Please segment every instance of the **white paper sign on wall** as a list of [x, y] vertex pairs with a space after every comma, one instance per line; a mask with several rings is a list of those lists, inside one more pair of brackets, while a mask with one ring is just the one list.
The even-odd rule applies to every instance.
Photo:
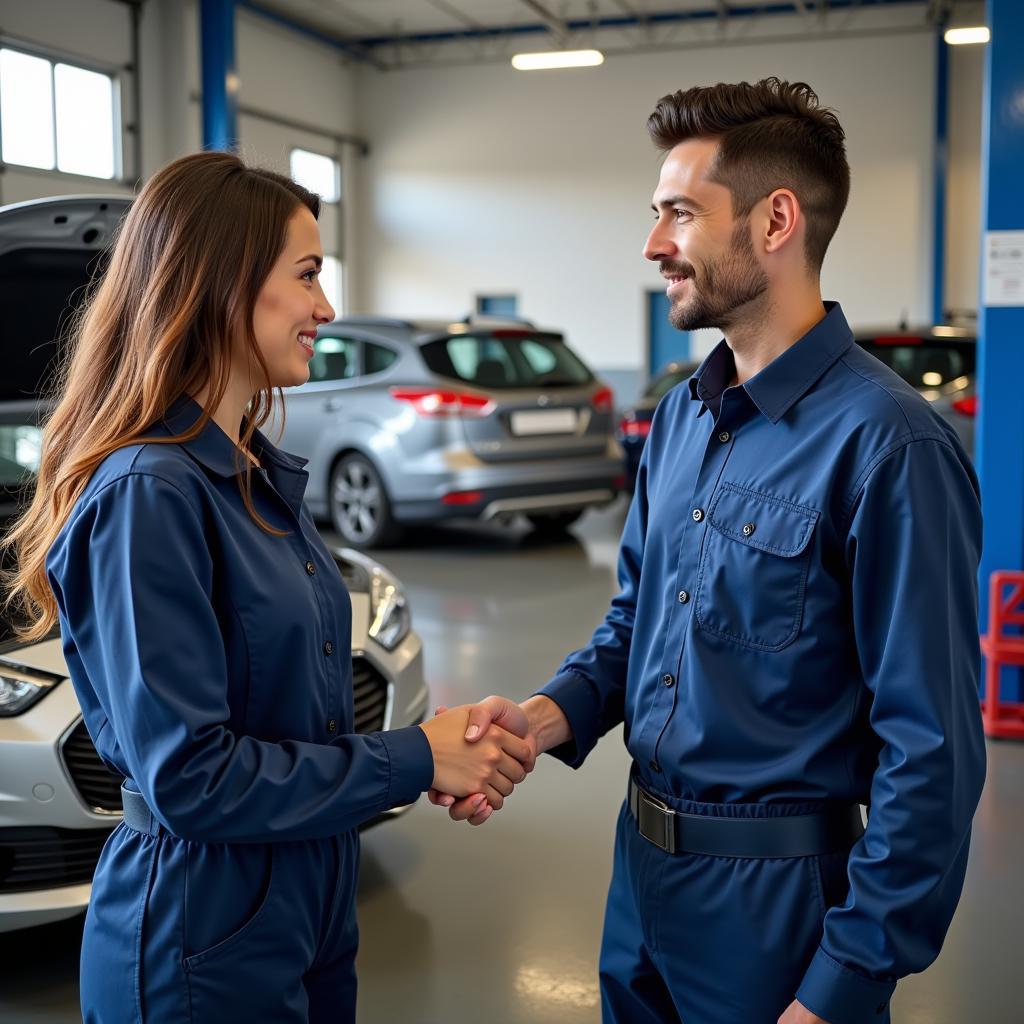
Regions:
[[1024, 306], [1024, 231], [988, 231], [985, 235], [983, 284], [983, 305], [988, 306]]

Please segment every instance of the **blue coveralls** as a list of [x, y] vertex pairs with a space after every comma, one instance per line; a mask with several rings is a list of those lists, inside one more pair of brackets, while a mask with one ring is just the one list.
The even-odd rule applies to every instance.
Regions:
[[[90, 735], [103, 759], [131, 780], [165, 831], [155, 837], [119, 824], [106, 844], [96, 871], [82, 946], [81, 1000], [85, 1022], [354, 1021], [358, 823], [414, 798], [432, 784], [432, 756], [423, 731], [416, 727], [365, 735], [353, 734], [350, 598], [302, 500], [307, 478], [303, 461], [278, 451], [257, 433], [255, 450], [266, 472], [253, 471], [253, 496], [258, 513], [287, 536], [266, 534], [248, 515], [239, 490], [237, 450], [212, 420], [194, 440], [179, 444], [138, 444], [115, 451], [97, 469], [50, 552], [47, 571], [59, 605], [64, 652]], [[199, 419], [199, 405], [184, 396], [148, 436], [180, 434]]]
[[722, 341], [688, 383], [672, 390], [657, 408], [620, 548], [619, 593], [588, 646], [570, 656], [543, 690], [566, 711], [575, 739], [555, 755], [578, 767], [603, 734], [622, 721], [638, 782], [677, 810], [729, 818], [805, 814], [833, 802], [870, 804], [867, 831], [847, 855], [759, 860], [666, 853], [639, 835], [628, 807], [620, 814], [600, 965], [604, 1020], [610, 1024], [774, 1024], [794, 997], [831, 1024], [884, 1023], [897, 978], [924, 969], [937, 955], [963, 886], [972, 817], [984, 780], [985, 758], [978, 700], [977, 572], [982, 529], [976, 477], [953, 431], [894, 373], [856, 345], [839, 306], [827, 304], [827, 315], [812, 331], [741, 387], [729, 386], [736, 365]]

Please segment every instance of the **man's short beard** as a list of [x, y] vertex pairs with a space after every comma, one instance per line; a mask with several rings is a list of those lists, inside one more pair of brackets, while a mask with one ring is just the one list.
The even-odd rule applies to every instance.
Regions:
[[749, 220], [745, 218], [734, 226], [728, 252], [723, 256], [705, 264], [698, 291], [696, 275], [691, 267], [688, 276], [693, 294], [689, 300], [671, 303], [668, 318], [673, 327], [681, 331], [691, 331], [708, 328], [726, 330], [736, 322], [738, 311], [761, 296], [768, 290], [769, 282], [767, 276], [757, 261], [749, 234]]

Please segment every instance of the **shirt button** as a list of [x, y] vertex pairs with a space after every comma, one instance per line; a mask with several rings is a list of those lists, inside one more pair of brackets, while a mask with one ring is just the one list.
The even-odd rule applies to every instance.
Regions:
[[688, 603], [690, 597], [689, 593], [685, 590], [681, 590], [678, 595], [678, 599], [679, 603], [684, 604]]
[[673, 686], [675, 681], [672, 675], [667, 673], [663, 675], [662, 680], [663, 684], [667, 687]]
[[705, 514], [703, 510], [699, 508], [695, 508], [692, 513], [692, 517], [694, 521], [700, 523], [703, 519]]
[[661, 768], [658, 762], [654, 760], [649, 761], [649, 767], [655, 772], [661, 773]]
[[337, 725], [336, 720], [330, 719], [327, 723], [327, 730], [329, 733], [333, 733], [337, 730]]
[[728, 442], [731, 438], [731, 434], [727, 431], [722, 431], [718, 436], [719, 441], [723, 444]]
[[328, 656], [332, 655], [334, 648], [334, 644], [330, 641], [326, 641], [323, 646], [324, 654]]
[[745, 537], [750, 537], [754, 533], [756, 528], [756, 524], [752, 523], [747, 523], [742, 527], [742, 532]]
[[308, 575], [313, 576], [315, 573], [315, 564], [311, 561], [307, 561], [305, 564], [305, 569]]

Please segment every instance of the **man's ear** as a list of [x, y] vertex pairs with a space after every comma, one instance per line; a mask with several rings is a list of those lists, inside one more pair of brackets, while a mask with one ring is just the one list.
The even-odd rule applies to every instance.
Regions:
[[780, 252], [785, 246], [793, 244], [798, 235], [802, 235], [803, 217], [799, 201], [795, 194], [790, 189], [777, 189], [766, 198], [767, 208], [767, 228], [764, 239], [765, 252], [769, 254]]

